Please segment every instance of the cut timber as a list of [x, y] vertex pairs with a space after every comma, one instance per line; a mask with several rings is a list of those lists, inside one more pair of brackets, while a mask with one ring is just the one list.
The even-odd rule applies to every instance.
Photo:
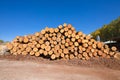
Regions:
[[63, 59], [64, 57], [64, 53], [61, 53], [60, 55]]
[[83, 47], [86, 47], [84, 48], [88, 47], [88, 44], [87, 43], [83, 43]]
[[56, 27], [54, 31], [57, 33], [59, 32], [59, 29], [57, 28]]
[[54, 33], [55, 30], [52, 28], [48, 29], [50, 30], [50, 33]]
[[59, 25], [58, 28], [61, 29], [64, 27], [61, 25]]
[[78, 58], [81, 59], [82, 58], [82, 54], [78, 54]]
[[109, 52], [110, 57], [111, 56], [114, 56], [115, 52], [111, 52], [113, 51]]
[[120, 60], [120, 52], [116, 52], [118, 53], [115, 53], [114, 58]]
[[49, 46], [45, 46], [45, 50], [47, 51], [50, 51], [51, 49], [51, 47]]
[[89, 55], [85, 52], [83, 52], [83, 56], [86, 57]]
[[64, 54], [68, 54], [69, 52], [67, 48], [64, 48], [63, 51]]
[[101, 50], [98, 50], [98, 54], [100, 57], [103, 53]]
[[36, 44], [36, 47], [39, 48], [42, 46], [40, 44]]
[[22, 55], [27, 55], [29, 53], [25, 51], [24, 52], [23, 50]]
[[103, 46], [103, 43], [102, 42], [98, 42], [97, 45], [97, 46], [100, 50]]
[[52, 61], [53, 60], [56, 58], [55, 54], [52, 54], [51, 57]]
[[34, 47], [33, 50], [35, 52], [39, 51], [38, 50], [38, 48]]
[[43, 31], [42, 29], [41, 34], [45, 34], [46, 33], [44, 29]]
[[70, 54], [70, 59], [73, 59], [74, 57], [74, 55], [72, 54]]
[[49, 54], [47, 53], [49, 52], [45, 51], [43, 52], [44, 56], [47, 56]]
[[76, 46], [79, 46], [79, 43], [78, 42], [74, 42], [75, 47]]
[[34, 55], [36, 53], [34, 51], [30, 51], [30, 55]]
[[14, 46], [10, 43], [9, 44], [8, 42], [7, 47], [10, 51], [13, 47]]
[[47, 53], [50, 55], [54, 54], [53, 53], [53, 51], [51, 50]]
[[40, 54], [43, 54], [44, 52], [43, 48], [42, 50], [41, 48], [39, 51]]
[[36, 32], [35, 35], [37, 37], [41, 34], [38, 32]]
[[39, 52], [35, 52], [35, 56], [38, 56], [36, 57], [40, 56], [40, 53]]
[[117, 49], [114, 45], [111, 49], [112, 51], [116, 51]]
[[27, 47], [26, 50], [26, 52], [30, 52], [32, 50], [31, 47]]

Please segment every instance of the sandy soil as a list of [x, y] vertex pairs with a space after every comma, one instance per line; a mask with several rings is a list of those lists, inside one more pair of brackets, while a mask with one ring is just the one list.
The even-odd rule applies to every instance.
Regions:
[[[120, 62], [119, 62], [115, 60], [107, 60], [109, 61], [103, 59], [99, 60], [95, 59], [87, 61], [74, 60], [70, 60], [66, 61], [64, 60], [52, 61], [44, 59], [32, 57], [28, 56], [29, 57], [17, 56], [6, 56], [8, 57], [3, 56], [5, 57], [0, 57], [0, 80], [120, 80], [120, 68], [117, 66], [120, 66]], [[23, 58], [20, 58], [21, 57]], [[104, 65], [105, 64], [107, 65]]]

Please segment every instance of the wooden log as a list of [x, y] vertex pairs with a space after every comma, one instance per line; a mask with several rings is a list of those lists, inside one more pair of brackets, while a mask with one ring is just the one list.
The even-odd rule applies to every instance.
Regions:
[[83, 43], [83, 47], [87, 48], [88, 46], [88, 44], [87, 43]]
[[82, 32], [78, 32], [78, 35], [81, 36], [84, 34]]
[[107, 55], [108, 54], [102, 53], [102, 57], [105, 58]]
[[38, 32], [37, 31], [34, 35], [37, 37], [39, 37], [40, 33]]
[[73, 44], [73, 42], [70, 41], [69, 44], [71, 47]]
[[60, 53], [56, 52], [58, 53], [55, 53], [56, 58], [59, 58], [60, 57]]
[[110, 51], [109, 54], [112, 58], [113, 57], [115, 53], [115, 52]]
[[85, 59], [88, 60], [91, 58], [88, 56], [86, 56]]
[[74, 53], [75, 57], [79, 56], [78, 55], [78, 52], [76, 50]]
[[96, 48], [96, 44], [92, 44], [92, 46], [95, 50]]
[[93, 52], [93, 56], [95, 57], [99, 56], [97, 54], [97, 52]]
[[67, 27], [67, 24], [65, 23], [64, 22], [63, 27]]
[[41, 55], [40, 54], [39, 52], [35, 52], [35, 56], [37, 57]]
[[73, 37], [71, 39], [72, 42], [75, 42], [76, 39]]
[[72, 33], [71, 37], [72, 35], [72, 38], [75, 38], [76, 34], [77, 33]]
[[86, 47], [86, 52], [89, 53], [91, 49], [87, 48]]
[[11, 50], [13, 48], [13, 44], [12, 43], [8, 43], [6, 44], [8, 49]]
[[71, 35], [72, 34], [72, 30], [68, 30], [68, 34]]
[[43, 44], [45, 42], [43, 40], [39, 40], [39, 44]]
[[69, 24], [66, 26], [70, 29], [73, 27], [71, 26], [73, 25]]
[[42, 46], [40, 44], [36, 44], [36, 47], [39, 48]]
[[97, 51], [99, 56], [100, 56], [104, 53], [100, 50]]
[[41, 54], [45, 53], [44, 52], [43, 48], [42, 50], [41, 48], [38, 52]]
[[45, 33], [44, 37], [48, 38], [49, 36], [49, 34], [47, 33]]
[[60, 48], [63, 49], [65, 48], [65, 45], [60, 45]]
[[57, 33], [60, 31], [58, 30], [60, 29], [56, 28], [53, 30]]
[[38, 50], [38, 48], [34, 47], [33, 50], [35, 52], [39, 51]]
[[85, 52], [86, 50], [86, 48], [82, 47], [82, 51]]
[[110, 58], [110, 55], [106, 55], [106, 58]]
[[43, 54], [45, 55], [43, 56], [47, 56], [48, 54], [48, 52], [44, 50]]
[[93, 53], [91, 52], [89, 52], [88, 55], [89, 57], [93, 57]]
[[82, 43], [82, 40], [80, 39], [77, 40], [78, 43]]
[[61, 25], [59, 25], [58, 28], [61, 29], [64, 27]]
[[61, 53], [60, 55], [63, 59], [65, 57], [64, 53]]
[[51, 49], [51, 47], [49, 46], [45, 46], [45, 50], [47, 51], [50, 51]]
[[79, 43], [78, 42], [74, 42], [74, 46], [79, 46]]
[[98, 42], [97, 45], [97, 46], [100, 50], [103, 46], [103, 43], [102, 42]]
[[47, 32], [44, 30], [45, 29], [41, 30], [41, 34], [45, 34]]
[[64, 29], [62, 29], [61, 28], [60, 33], [64, 33]]
[[78, 58], [81, 59], [82, 59], [82, 54], [78, 54]]
[[74, 55], [72, 54], [70, 54], [70, 59], [73, 59], [74, 57]]
[[21, 45], [24, 47], [22, 48], [27, 48], [28, 45], [26, 44]]
[[82, 43], [88, 43], [90, 41], [83, 39], [82, 38]]
[[63, 51], [64, 54], [68, 54], [69, 52], [67, 48], [64, 48]]
[[30, 54], [31, 56], [35, 54], [36, 53], [32, 50], [31, 52], [30, 50]]
[[22, 55], [24, 55], [24, 56], [28, 54], [28, 52], [24, 51], [23, 50]]
[[17, 47], [13, 47], [12, 51], [15, 52], [17, 52]]
[[52, 54], [51, 57], [52, 61], [53, 60], [56, 58], [55, 54]]
[[103, 51], [104, 53], [109, 54], [109, 49], [104, 49]]
[[120, 52], [116, 52], [114, 56], [114, 58], [120, 60]]
[[23, 41], [23, 37], [20, 37], [18, 41], [22, 43]]
[[85, 57], [89, 56], [88, 55], [87, 52], [83, 52], [82, 56], [83, 55]]
[[53, 54], [53, 50], [51, 50], [47, 52], [49, 53], [47, 54], [52, 55]]
[[90, 40], [91, 38], [91, 36], [87, 35], [85, 38], [85, 39]]
[[114, 45], [111, 49], [113, 51], [117, 51], [117, 49]]
[[30, 47], [26, 47], [26, 50], [24, 51], [29, 52], [33, 49]]
[[17, 50], [17, 54], [21, 54], [23, 52], [20, 50], [21, 49]]
[[78, 39], [81, 37], [78, 35], [76, 35], [75, 38]]
[[45, 49], [45, 44], [42, 44], [41, 47], [41, 49]]
[[65, 59], [69, 59], [69, 55], [67, 53], [65, 56]]
[[[54, 33], [55, 29], [54, 28], [50, 28], [49, 31], [50, 33]], [[57, 27], [57, 29], [58, 29], [58, 28]]]
[[69, 45], [69, 43], [66, 42], [65, 45], [67, 48]]
[[90, 46], [93, 44], [90, 40], [88, 43], [89, 47]]

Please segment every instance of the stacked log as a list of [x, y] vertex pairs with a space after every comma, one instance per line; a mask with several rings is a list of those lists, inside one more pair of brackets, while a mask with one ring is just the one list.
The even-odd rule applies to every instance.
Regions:
[[39, 32], [34, 33], [36, 34], [23, 36], [18, 36], [11, 42], [7, 44], [8, 49], [9, 49], [11, 54], [16, 55], [20, 54], [25, 55], [38, 56], [50, 59], [72, 59], [76, 58], [80, 59], [87, 60], [93, 57], [99, 57], [110, 58], [116, 56], [115, 54], [118, 53], [117, 50], [117, 48], [115, 47], [110, 48], [102, 42], [97, 41], [91, 38], [91, 36], [87, 35], [86, 35], [80, 31], [81, 32], [77, 32], [74, 27], [70, 24], [65, 24], [61, 25], [56, 28], [49, 28], [47, 27]]

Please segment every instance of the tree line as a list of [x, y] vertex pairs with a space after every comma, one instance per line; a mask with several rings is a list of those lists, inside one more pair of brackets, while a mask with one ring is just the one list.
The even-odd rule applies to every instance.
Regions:
[[103, 25], [100, 29], [98, 29], [90, 34], [92, 35], [95, 40], [98, 35], [99, 35], [101, 39], [101, 41], [106, 41], [111, 40], [116, 37], [120, 37], [120, 17], [116, 18], [118, 19], [112, 21], [111, 23], [107, 25]]

